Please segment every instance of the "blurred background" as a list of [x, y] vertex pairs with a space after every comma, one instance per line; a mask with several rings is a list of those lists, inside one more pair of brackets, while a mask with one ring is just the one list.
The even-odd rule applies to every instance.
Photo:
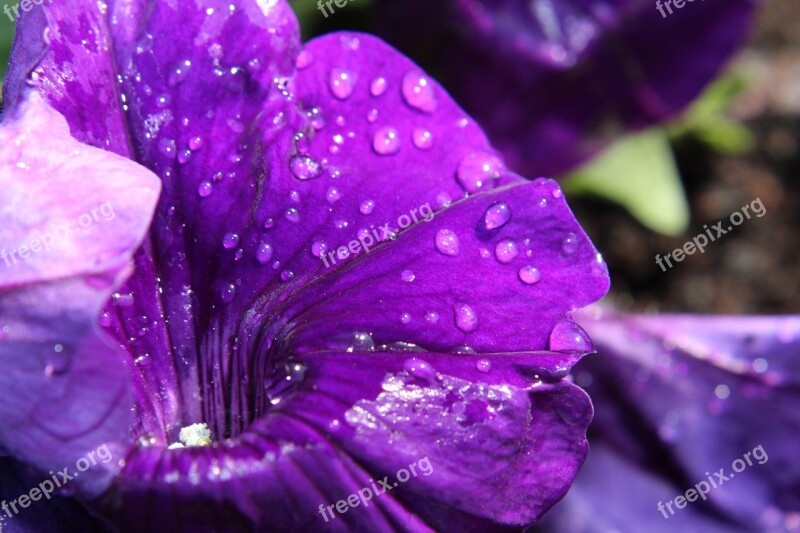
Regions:
[[[800, 7], [799, 2], [772, 0], [762, 6], [748, 42], [722, 74], [678, 119], [640, 134], [624, 136], [586, 165], [560, 177], [575, 213], [607, 260], [612, 277], [611, 301], [622, 310], [737, 314], [774, 313], [800, 313], [800, 194]], [[293, 0], [305, 38], [341, 29], [371, 31], [375, 25], [376, 0], [359, 0], [337, 10], [335, 16], [323, 17], [312, 0]], [[707, 247], [705, 254], [695, 254], [664, 273], [655, 263], [656, 254], [664, 255], [731, 214], [759, 197], [768, 213], [761, 218], [752, 218]], [[0, 13], [0, 79], [4, 75], [13, 32], [13, 23]], [[414, 59], [426, 66], [425, 52], [409, 51]], [[655, 138], [668, 140], [662, 146]]]

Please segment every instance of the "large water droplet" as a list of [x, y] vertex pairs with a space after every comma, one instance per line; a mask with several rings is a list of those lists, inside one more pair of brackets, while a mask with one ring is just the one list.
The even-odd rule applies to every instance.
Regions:
[[359, 209], [360, 213], [364, 215], [370, 215], [374, 210], [376, 205], [374, 200], [369, 199], [361, 202]]
[[267, 243], [262, 242], [258, 246], [255, 253], [255, 257], [259, 263], [265, 264], [270, 261], [273, 255], [273, 250], [271, 246]]
[[520, 268], [518, 272], [519, 279], [524, 283], [530, 285], [537, 283], [541, 278], [541, 273], [538, 268], [531, 265], [527, 265]]
[[581, 353], [591, 351], [594, 349], [588, 334], [575, 322], [568, 319], [564, 319], [557, 323], [550, 335], [549, 342], [549, 350], [557, 352], [562, 352], [571, 353], [576, 352]]
[[495, 248], [495, 256], [500, 263], [507, 264], [513, 261], [517, 256], [519, 252], [517, 245], [512, 239], [504, 239], [497, 244]]
[[498, 157], [486, 152], [478, 151], [480, 152], [473, 152], [463, 158], [458, 168], [457, 173], [458, 181], [467, 192], [472, 193], [476, 192], [488, 184], [493, 180], [499, 178], [504, 170], [503, 164]]
[[237, 246], [239, 242], [239, 235], [232, 233], [226, 233], [223, 238], [223, 247], [226, 249], [231, 249]]
[[434, 141], [433, 135], [429, 130], [422, 128], [415, 128], [412, 134], [412, 138], [414, 146], [422, 150], [428, 150], [433, 147]]
[[455, 314], [455, 324], [462, 332], [469, 333], [475, 331], [478, 326], [478, 319], [476, 314], [470, 306], [466, 304], [456, 304], [454, 308]]
[[352, 94], [355, 84], [355, 77], [353, 73], [343, 69], [333, 69], [330, 74], [330, 89], [334, 96], [341, 100], [345, 100]]
[[421, 359], [412, 358], [405, 361], [404, 363], [404, 367], [407, 372], [413, 376], [428, 381], [433, 381], [436, 377], [436, 371], [428, 362]]
[[570, 232], [564, 239], [562, 243], [562, 253], [565, 255], [570, 255], [574, 254], [577, 250], [579, 245], [578, 240], [575, 234]]
[[290, 168], [294, 177], [300, 180], [306, 180], [318, 178], [322, 173], [322, 167], [318, 162], [309, 156], [305, 155], [294, 155], [290, 161]]
[[451, 256], [455, 256], [459, 254], [459, 241], [457, 235], [452, 230], [446, 229], [442, 229], [437, 232], [435, 239], [435, 247], [440, 253]]
[[512, 214], [509, 205], [503, 202], [499, 203], [495, 203], [487, 209], [484, 219], [484, 224], [486, 229], [491, 230], [499, 228], [503, 226], [511, 219]]
[[370, 92], [373, 96], [377, 97], [383, 94], [386, 90], [387, 86], [387, 82], [385, 78], [380, 77], [373, 80], [370, 87]]
[[354, 333], [349, 346], [346, 351], [349, 352], [365, 352], [374, 350], [375, 342], [370, 334], [361, 332]]
[[410, 71], [404, 77], [402, 83], [402, 94], [407, 104], [413, 108], [428, 113], [433, 113], [437, 107], [437, 103], [434, 86], [431, 81], [422, 73], [418, 71]]
[[392, 127], [383, 127], [376, 132], [373, 139], [373, 148], [375, 152], [381, 155], [391, 155], [398, 152], [401, 144], [399, 135], [396, 129]]

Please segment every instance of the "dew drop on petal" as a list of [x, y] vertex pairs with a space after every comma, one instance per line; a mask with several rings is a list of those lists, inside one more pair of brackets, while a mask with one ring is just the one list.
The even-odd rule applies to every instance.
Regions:
[[223, 247], [226, 249], [231, 249], [237, 246], [239, 242], [239, 235], [232, 233], [226, 233], [223, 238]]
[[198, 136], [197, 136], [190, 139], [188, 144], [190, 149], [194, 151], [196, 151], [203, 147], [203, 143], [204, 145], [202, 138]]
[[264, 221], [263, 228], [266, 229], [271, 229], [274, 225], [274, 221], [272, 218], [268, 218]]
[[204, 198], [209, 196], [213, 191], [213, 184], [209, 181], [202, 181], [198, 187], [198, 195]]
[[372, 337], [369, 333], [357, 332], [352, 335], [350, 345], [346, 351], [350, 353], [355, 352], [365, 352], [374, 350], [375, 343]]
[[419, 71], [409, 71], [403, 78], [401, 91], [406, 103], [413, 108], [428, 113], [433, 113], [437, 107], [437, 102], [434, 87], [432, 81]]
[[376, 132], [373, 138], [373, 148], [376, 153], [380, 155], [392, 155], [398, 152], [400, 148], [400, 137], [396, 129], [392, 127], [383, 127]]
[[459, 241], [457, 235], [452, 230], [446, 229], [442, 229], [437, 232], [435, 239], [435, 247], [442, 254], [450, 256], [457, 256], [459, 253]]
[[411, 322], [411, 315], [408, 313], [402, 313], [401, 317], [401, 321], [403, 324], [407, 324]]
[[302, 70], [306, 68], [312, 64], [314, 58], [312, 54], [306, 50], [302, 50], [298, 55], [295, 64], [297, 69]]
[[414, 146], [419, 149], [424, 150], [428, 150], [432, 148], [434, 143], [433, 135], [429, 130], [422, 128], [415, 128], [412, 134], [412, 138]]
[[439, 319], [439, 315], [437, 312], [431, 311], [426, 313], [425, 318], [426, 322], [430, 323], [431, 324], [435, 324], [437, 323]]
[[377, 97], [383, 94], [386, 90], [387, 86], [387, 82], [385, 78], [380, 77], [373, 80], [370, 87], [370, 92], [373, 96]]
[[271, 246], [267, 243], [260, 243], [256, 249], [255, 256], [258, 262], [262, 264], [269, 262], [273, 255], [273, 250]]
[[316, 257], [320, 257], [326, 253], [328, 247], [326, 241], [316, 241], [312, 243], [311, 252]]
[[335, 97], [341, 100], [345, 100], [352, 94], [355, 83], [355, 78], [353, 73], [343, 69], [333, 69], [330, 74], [330, 80], [329, 85], [331, 91]]
[[519, 252], [517, 245], [512, 239], [504, 239], [497, 244], [495, 248], [495, 256], [500, 263], [507, 264], [513, 261], [517, 256]]
[[419, 359], [414, 358], [404, 361], [404, 367], [407, 372], [413, 376], [424, 380], [431, 381], [435, 379], [436, 375], [435, 369], [426, 361]]
[[477, 370], [481, 372], [487, 373], [491, 371], [492, 367], [492, 365], [490, 361], [486, 359], [481, 359], [477, 361], [476, 366]]
[[181, 62], [174, 66], [168, 77], [168, 83], [170, 87], [174, 87], [184, 81], [188, 75], [192, 65], [191, 61], [185, 60]]
[[560, 187], [556, 186], [552, 191], [552, 197], [558, 199], [563, 197], [562, 189], [561, 191]]
[[306, 180], [318, 178], [322, 173], [322, 167], [318, 162], [309, 156], [305, 155], [294, 155], [290, 161], [290, 168], [294, 177], [300, 180]]
[[373, 109], [368, 113], [367, 118], [368, 123], [373, 123], [377, 121], [379, 114], [379, 113], [377, 109]]
[[374, 211], [376, 204], [374, 200], [369, 199], [361, 202], [359, 209], [360, 213], [364, 215], [369, 215]]
[[335, 187], [331, 187], [327, 190], [326, 197], [329, 203], [333, 204], [339, 200], [342, 196], [340, 191]]
[[455, 314], [455, 324], [462, 332], [469, 333], [475, 331], [478, 326], [478, 319], [476, 314], [470, 306], [466, 304], [456, 304], [454, 308]]
[[518, 272], [519, 279], [524, 283], [530, 285], [537, 283], [541, 278], [541, 273], [538, 268], [531, 265], [527, 265], [520, 268]]
[[577, 251], [578, 247], [578, 240], [575, 234], [570, 232], [564, 239], [562, 242], [562, 247], [561, 247], [563, 255], [572, 255]]
[[280, 275], [281, 279], [285, 282], [287, 282], [293, 279], [294, 278], [294, 274], [292, 271], [288, 270], [283, 270]]
[[235, 295], [236, 289], [235, 285], [231, 284], [227, 284], [222, 288], [221, 293], [221, 298], [224, 303], [228, 303], [232, 301]]
[[495, 179], [499, 178], [504, 170], [503, 164], [498, 157], [486, 152], [478, 151], [480, 152], [473, 152], [464, 157], [459, 165], [457, 172], [458, 181], [465, 190], [470, 193], [475, 193]]
[[491, 230], [499, 228], [505, 225], [511, 218], [512, 213], [508, 204], [503, 202], [499, 203], [495, 203], [487, 209], [484, 219], [484, 225], [486, 229]]
[[557, 352], [588, 352], [594, 349], [588, 334], [575, 322], [568, 319], [564, 319], [557, 323], [550, 335], [549, 340], [549, 350]]
[[414, 281], [415, 277], [415, 274], [410, 270], [405, 270], [401, 273], [401, 277], [403, 281], [410, 282]]
[[294, 222], [292, 223], [298, 222], [300, 218], [298, 210], [295, 208], [288, 208], [285, 213], [285, 218], [290, 222]]

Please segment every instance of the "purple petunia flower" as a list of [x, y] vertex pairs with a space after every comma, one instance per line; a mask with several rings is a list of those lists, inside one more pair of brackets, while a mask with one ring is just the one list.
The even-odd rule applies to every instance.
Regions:
[[[621, 314], [597, 307], [580, 313], [578, 321], [591, 335], [599, 354], [584, 359], [573, 370], [576, 382], [590, 393], [597, 413], [590, 430], [591, 452], [568, 496], [543, 519], [536, 531], [602, 532], [636, 529], [657, 532], [735, 532], [748, 531], [779, 532], [800, 530], [800, 491], [796, 439], [800, 431], [800, 416], [796, 407], [800, 401], [800, 316], [772, 317], [743, 317], [680, 315], [649, 316]], [[677, 496], [685, 497], [690, 489], [689, 500], [673, 504]]]
[[758, 0], [736, 0], [721, 2], [682, 1], [679, 8], [670, 2], [650, 0], [453, 0], [432, 2], [427, 0], [387, 0], [379, 3], [379, 34], [412, 55], [430, 60], [430, 68], [465, 109], [484, 127], [511, 167], [526, 174], [561, 174], [587, 159], [626, 130], [643, 128], [673, 117], [686, 107], [716, 75], [747, 35]]
[[[185, 4], [164, 1], [100, 3], [60, 0], [33, 10], [21, 19], [4, 94], [6, 108], [0, 128], [1, 247], [10, 252], [0, 278], [0, 446], [14, 461], [41, 472], [58, 471], [104, 445], [114, 461], [96, 463], [64, 488], [119, 529], [130, 530], [484, 529], [531, 524], [566, 493], [586, 454], [585, 431], [593, 412], [587, 395], [563, 376], [593, 346], [571, 313], [601, 298], [609, 286], [606, 266], [570, 212], [556, 183], [543, 179], [530, 182], [507, 170], [478, 127], [427, 74], [382, 41], [363, 34], [332, 34], [300, 46], [296, 20], [285, 1]], [[381, 494], [374, 484], [423, 459], [431, 470]], [[324, 508], [372, 485], [377, 493], [369, 505], [326, 513]]]

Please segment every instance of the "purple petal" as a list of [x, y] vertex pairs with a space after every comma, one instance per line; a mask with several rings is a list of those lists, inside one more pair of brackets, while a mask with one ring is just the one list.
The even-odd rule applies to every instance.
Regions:
[[[607, 311], [601, 314], [583, 313], [579, 321], [592, 336], [600, 352], [575, 367], [576, 382], [591, 394], [597, 413], [592, 428], [590, 458], [567, 498], [544, 521], [556, 530], [587, 531], [626, 530], [633, 526], [651, 531], [785, 531], [796, 527], [800, 504], [797, 488], [798, 472], [795, 442], [800, 426], [798, 383], [800, 379], [800, 317], [723, 317], [618, 315]], [[656, 504], [674, 499], [710, 476], [716, 483], [720, 467], [730, 479], [709, 492], [707, 501], [699, 499], [665, 519]], [[733, 463], [761, 445], [764, 456], [756, 452], [741, 473], [734, 473]]]
[[419, 51], [420, 57], [433, 57], [431, 68], [442, 72], [445, 84], [457, 100], [484, 127], [515, 170], [532, 175], [563, 173], [596, 152], [625, 129], [638, 129], [671, 118], [684, 109], [717, 74], [748, 33], [756, 0], [684, 3], [683, 9], [672, 8], [674, 13], [663, 18], [652, 0], [495, 1], [459, 0], [432, 3], [423, 0], [382, 3], [383, 34], [406, 50]]
[[134, 249], [139, 245], [157, 199], [159, 183], [149, 171], [125, 159], [79, 143], [70, 137], [65, 121], [34, 93], [0, 125], [0, 202], [3, 207], [0, 228], [0, 269], [0, 390], [0, 442], [8, 452], [43, 471], [74, 466], [76, 459], [106, 444], [117, 461], [96, 466], [73, 482], [88, 494], [97, 493], [117, 471], [125, 453], [130, 414], [129, 390], [120, 351], [97, 334], [95, 323], [98, 310], [116, 286], [130, 273], [129, 261]]

